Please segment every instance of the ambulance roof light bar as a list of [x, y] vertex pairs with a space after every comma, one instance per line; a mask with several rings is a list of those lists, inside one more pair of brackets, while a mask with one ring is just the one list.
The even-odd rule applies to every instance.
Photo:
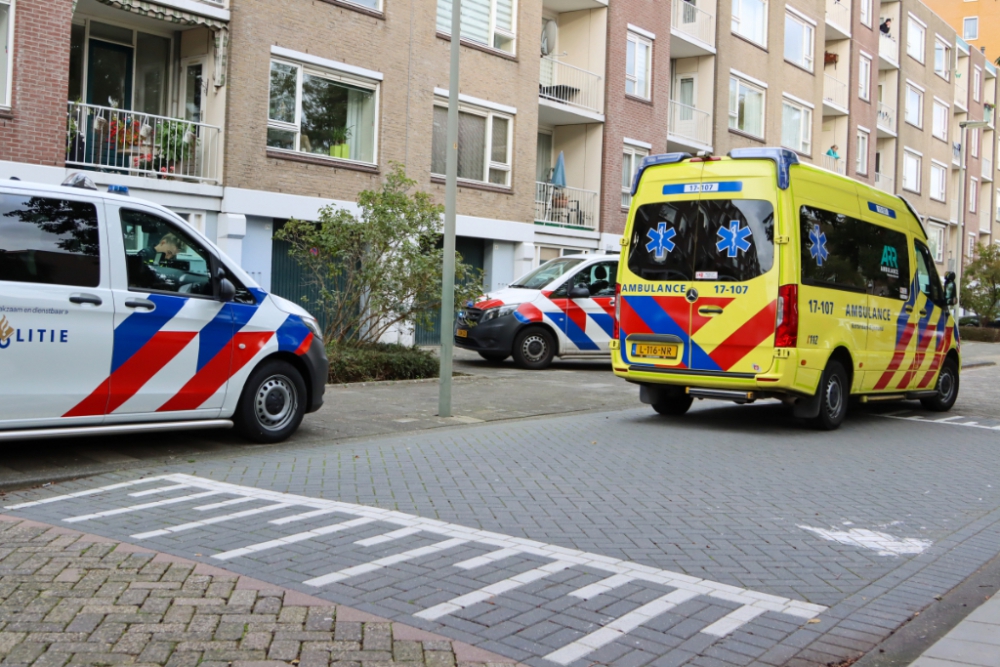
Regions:
[[761, 147], [763, 148], [740, 148], [732, 149], [727, 155], [733, 159], [768, 159], [774, 161], [777, 167], [778, 175], [778, 187], [783, 190], [788, 189], [790, 182], [789, 166], [799, 164], [798, 156], [794, 151], [783, 148]]
[[683, 152], [670, 153], [653, 155], [643, 158], [636, 172], [631, 189], [631, 195], [635, 196], [640, 181], [643, 173], [646, 169], [652, 166], [677, 163], [692, 157], [691, 153]]

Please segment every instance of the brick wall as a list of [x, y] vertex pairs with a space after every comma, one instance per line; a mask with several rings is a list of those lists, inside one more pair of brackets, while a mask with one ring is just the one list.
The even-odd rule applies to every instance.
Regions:
[[67, 0], [16, 0], [11, 110], [0, 110], [0, 159], [43, 165], [62, 166], [65, 159], [65, 132], [69, 69], [71, 5]]
[[[604, 141], [601, 198], [601, 231], [610, 234], [622, 234], [628, 213], [621, 207], [622, 151], [625, 137], [653, 144], [652, 154], [666, 152], [666, 145], [671, 75], [670, 66], [670, 32], [671, 10], [670, 2], [661, 0], [616, 0], [608, 5], [608, 39], [606, 72]], [[630, 23], [656, 35], [653, 45], [651, 79], [651, 100], [647, 101], [628, 96], [625, 91], [627, 40], [628, 27]]]

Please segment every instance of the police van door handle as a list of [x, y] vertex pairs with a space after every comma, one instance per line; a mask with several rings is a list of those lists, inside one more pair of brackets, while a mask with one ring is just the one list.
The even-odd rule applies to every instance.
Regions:
[[723, 308], [716, 306], [704, 306], [700, 307], [698, 311], [700, 315], [706, 316], [711, 315], [718, 315], [723, 313]]
[[154, 310], [156, 306], [155, 303], [147, 299], [130, 299], [125, 301], [125, 306], [131, 308], [144, 308], [149, 310], [150, 312]]
[[99, 306], [102, 305], [102, 299], [95, 295], [87, 293], [77, 293], [70, 295], [69, 300], [71, 303], [80, 304], [91, 304], [95, 306]]

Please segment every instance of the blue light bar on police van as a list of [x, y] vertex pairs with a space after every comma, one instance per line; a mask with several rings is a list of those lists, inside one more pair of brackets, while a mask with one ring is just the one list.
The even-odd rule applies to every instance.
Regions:
[[798, 156], [794, 151], [783, 148], [776, 148], [764, 147], [762, 148], [737, 148], [730, 151], [727, 155], [733, 159], [768, 159], [774, 161], [777, 167], [778, 175], [778, 187], [783, 190], [789, 188], [790, 178], [789, 170], [791, 165], [799, 164]]
[[121, 195], [125, 196], [129, 196], [129, 190], [127, 186], [115, 184], [108, 185], [108, 193]]
[[634, 177], [631, 189], [631, 195], [635, 196], [642, 174], [646, 168], [653, 166], [678, 163], [685, 159], [693, 158], [690, 153], [682, 152], [653, 155], [643, 158], [638, 168]]

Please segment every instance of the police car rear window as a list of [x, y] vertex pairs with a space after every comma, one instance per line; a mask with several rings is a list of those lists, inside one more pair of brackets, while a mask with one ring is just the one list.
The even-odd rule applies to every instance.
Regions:
[[665, 202], [641, 205], [635, 213], [628, 262], [630, 271], [643, 279], [669, 281], [677, 280], [746, 281], [766, 273], [772, 268], [774, 257], [774, 211], [771, 202], [748, 199], [721, 199]]
[[97, 287], [100, 282], [100, 265], [98, 223], [96, 208], [92, 203], [13, 194], [0, 194], [0, 281], [52, 284], [85, 287]]

